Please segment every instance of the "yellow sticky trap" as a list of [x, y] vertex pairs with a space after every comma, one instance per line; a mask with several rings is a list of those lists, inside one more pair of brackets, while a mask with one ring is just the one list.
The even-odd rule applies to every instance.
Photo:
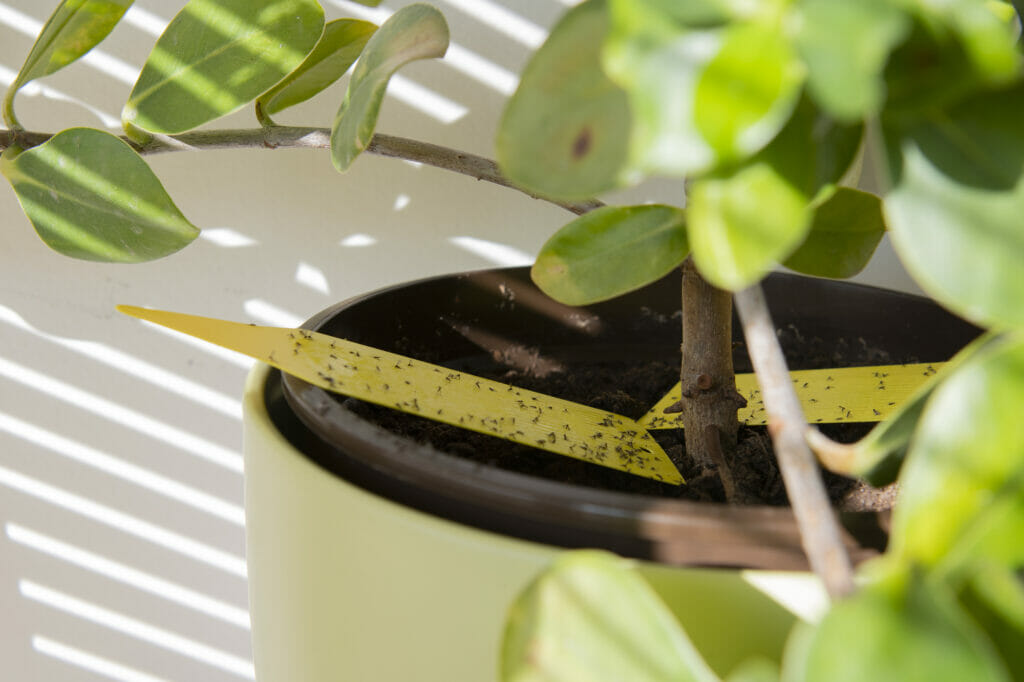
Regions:
[[[921, 363], [915, 364], [793, 371], [790, 375], [809, 423], [874, 422], [882, 421], [945, 363]], [[748, 425], [764, 425], [767, 419], [761, 393], [754, 374], [738, 374], [736, 378], [737, 390], [749, 403], [738, 412], [739, 422]], [[677, 413], [665, 414], [664, 410], [682, 400], [681, 385], [677, 385], [637, 422], [646, 429], [682, 428], [681, 415]]]
[[683, 478], [662, 448], [638, 422], [620, 415], [468, 374], [315, 332], [304, 330], [258, 326], [131, 306], [117, 306], [119, 311], [181, 332], [250, 356], [324, 389], [419, 416], [671, 484], [683, 484]]

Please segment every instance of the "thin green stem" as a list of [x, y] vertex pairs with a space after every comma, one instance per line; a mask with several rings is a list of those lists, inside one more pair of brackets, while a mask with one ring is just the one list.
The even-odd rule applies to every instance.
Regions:
[[23, 128], [17, 118], [14, 109], [14, 98], [21, 84], [17, 80], [10, 85], [5, 94], [2, 107], [2, 117], [7, 128], [16, 133], [21, 132]]
[[272, 128], [277, 125], [274, 121], [265, 111], [260, 100], [257, 100], [254, 104], [254, 112], [257, 119], [261, 126], [265, 128]]

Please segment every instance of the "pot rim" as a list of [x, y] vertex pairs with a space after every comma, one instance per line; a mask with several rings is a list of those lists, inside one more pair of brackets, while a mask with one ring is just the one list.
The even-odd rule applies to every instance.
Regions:
[[[305, 427], [316, 434], [318, 443], [337, 442], [339, 447], [307, 456], [329, 471], [380, 494], [394, 496], [406, 504], [468, 524], [524, 537], [524, 531], [511, 528], [520, 524], [532, 538], [539, 534], [541, 541], [562, 546], [603, 546], [626, 555], [680, 565], [708, 565], [789, 570], [808, 569], [794, 515], [788, 507], [743, 506], [695, 502], [611, 491], [542, 479], [469, 461], [399, 437], [349, 411], [328, 392], [287, 374], [282, 379], [284, 398]], [[448, 280], [472, 281], [514, 274], [521, 277], [525, 268], [511, 268], [431, 277], [362, 294], [325, 309], [302, 326], [317, 331], [340, 312], [381, 297]], [[929, 299], [843, 282], [843, 288], [919, 304]], [[843, 539], [855, 562], [875, 555], [878, 551], [864, 548], [848, 532]], [[409, 490], [425, 487], [436, 494], [430, 503]], [[788, 281], [809, 279], [778, 273], [770, 279]], [[831, 290], [837, 282], [813, 280]]]

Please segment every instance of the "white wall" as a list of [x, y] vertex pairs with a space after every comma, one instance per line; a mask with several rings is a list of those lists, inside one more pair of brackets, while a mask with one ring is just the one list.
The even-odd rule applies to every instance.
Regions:
[[[239, 395], [247, 362], [186, 343], [114, 313], [116, 303], [129, 303], [255, 322], [293, 323], [337, 300], [398, 281], [494, 264], [466, 247], [463, 236], [502, 244], [530, 257], [567, 216], [561, 210], [474, 180], [386, 159], [365, 157], [344, 177], [335, 173], [325, 152], [284, 150], [168, 154], [152, 159], [152, 165], [186, 216], [208, 232], [185, 251], [156, 263], [125, 267], [72, 261], [51, 252], [39, 241], [6, 184], [0, 194], [0, 562], [0, 678], [15, 680], [163, 679], [196, 682], [245, 678], [250, 665], [242, 555]], [[531, 49], [570, 0], [518, 0], [506, 3], [525, 26], [518, 39], [501, 32], [515, 22], [487, 11], [497, 0], [442, 0], [455, 45], [446, 63], [415, 64], [402, 73], [445, 100], [458, 119], [445, 122], [391, 95], [378, 129], [491, 156], [492, 135], [505, 97]], [[18, 116], [28, 129], [53, 131], [74, 125], [114, 126], [136, 70], [156, 37], [146, 31], [175, 14], [183, 0], [141, 0], [101, 48], [115, 64], [79, 63], [18, 96]], [[0, 85], [12, 79], [55, 1], [0, 0]], [[328, 125], [344, 91], [337, 87], [278, 119], [282, 123]], [[888, 251], [882, 252], [865, 277], [894, 288], [909, 286]], [[630, 194], [633, 199], [673, 199], [678, 186], [663, 182]], [[349, 15], [353, 4], [322, 0], [330, 19]], [[256, 123], [247, 110], [216, 125], [248, 128]], [[243, 243], [229, 246], [217, 238], [231, 235]]]

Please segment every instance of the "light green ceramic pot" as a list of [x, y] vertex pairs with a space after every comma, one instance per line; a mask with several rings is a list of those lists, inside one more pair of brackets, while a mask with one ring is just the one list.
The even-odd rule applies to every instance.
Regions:
[[[505, 612], [521, 588], [568, 547], [598, 547], [636, 558], [642, 571], [673, 610], [713, 669], [725, 676], [737, 663], [756, 655], [776, 660], [795, 618], [814, 618], [824, 606], [823, 592], [806, 567], [790, 510], [704, 505], [557, 483], [477, 464], [404, 441], [361, 420], [326, 393], [258, 365], [249, 378], [245, 399], [245, 467], [248, 558], [255, 665], [259, 682], [451, 682], [496, 680]], [[488, 345], [502, 338], [531, 357], [571, 349], [566, 358], [586, 356], [593, 341], [635, 344], [622, 353], [648, 352], [653, 341], [678, 350], [678, 279], [669, 278], [618, 301], [582, 309], [565, 309], [539, 294], [524, 269], [455, 275], [379, 292], [327, 311], [310, 321], [309, 327], [388, 350], [416, 354], [411, 341], [427, 339], [430, 362], [477, 355], [493, 359], [515, 356]], [[885, 302], [865, 297], [863, 288], [836, 289], [833, 283], [802, 280], [790, 291], [791, 278], [772, 278], [765, 286], [780, 325], [795, 319], [806, 333], [825, 334], [838, 317], [872, 340], [867, 324], [888, 306], [899, 323], [880, 321], [892, 344], [932, 343], [918, 355], [929, 361], [951, 355], [951, 348], [934, 346], [938, 335], [924, 323], [919, 340], [905, 326], [931, 315], [951, 347], [966, 341], [950, 338], [950, 317], [940, 311], [919, 312], [914, 298], [891, 295]]]
[[[356, 679], [379, 682], [478, 680], [496, 680], [499, 646], [506, 609], [520, 590], [564, 549], [473, 528], [400, 505], [346, 482], [309, 460], [281, 435], [268, 416], [264, 399], [268, 368], [260, 365], [250, 374], [245, 399], [245, 460], [247, 543], [254, 654], [258, 681], [350, 682]], [[813, 617], [823, 602], [821, 589], [810, 574], [671, 567], [643, 562], [644, 573], [673, 608], [713, 667], [723, 673], [751, 654], [776, 658], [796, 613]]]

